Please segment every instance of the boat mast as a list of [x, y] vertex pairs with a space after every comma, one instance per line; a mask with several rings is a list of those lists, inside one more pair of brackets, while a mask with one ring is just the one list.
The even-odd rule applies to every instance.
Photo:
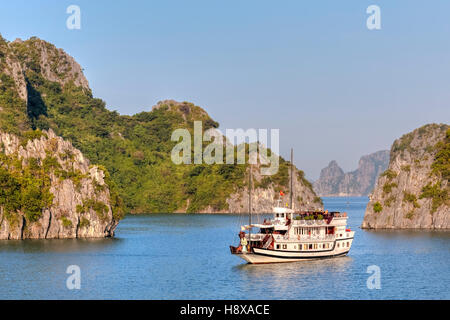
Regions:
[[290, 208], [293, 209], [293, 192], [294, 194], [293, 185], [293, 172], [294, 174], [293, 167], [294, 167], [293, 160], [293, 148], [291, 148], [291, 171], [290, 188]]
[[251, 200], [252, 190], [252, 165], [250, 165], [249, 181], [249, 185], [248, 189], [249, 193], [249, 244], [251, 247], [251, 232], [252, 214], [252, 204]]

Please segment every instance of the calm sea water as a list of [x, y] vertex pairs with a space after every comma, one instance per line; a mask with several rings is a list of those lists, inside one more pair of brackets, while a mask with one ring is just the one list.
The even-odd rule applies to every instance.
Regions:
[[[366, 231], [359, 229], [367, 202], [367, 198], [324, 198], [325, 206], [331, 210], [347, 211], [349, 215], [349, 226], [357, 232], [349, 256], [325, 260], [265, 265], [245, 265], [243, 261], [229, 253], [228, 244], [236, 244], [239, 224], [245, 222], [245, 217], [221, 215], [157, 215], [131, 216], [120, 222], [115, 239], [89, 240], [56, 240], [0, 241], [0, 299], [7, 299], [450, 299], [450, 232], [403, 232], [397, 231], [383, 232]], [[66, 270], [69, 265], [78, 265], [81, 270], [81, 290], [69, 290], [66, 286]], [[381, 289], [368, 289], [366, 283], [369, 276], [366, 269], [372, 265], [378, 265], [381, 271]]]

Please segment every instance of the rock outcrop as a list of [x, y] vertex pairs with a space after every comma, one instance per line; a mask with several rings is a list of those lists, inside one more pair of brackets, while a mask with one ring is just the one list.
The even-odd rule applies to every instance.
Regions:
[[26, 102], [27, 102], [27, 91], [25, 78], [23, 74], [23, 70], [21, 64], [17, 58], [10, 49], [10, 44], [4, 41], [0, 37], [0, 56], [4, 56], [0, 63], [0, 69], [3, 73], [12, 78], [15, 84], [16, 89], [20, 98]]
[[85, 89], [90, 90], [88, 81], [85, 77], [81, 66], [76, 62], [74, 58], [67, 54], [64, 50], [56, 48], [54, 45], [35, 37], [33, 37], [26, 41], [22, 41], [21, 39], [17, 39], [9, 44], [18, 59], [24, 63], [27, 69], [32, 69], [41, 73], [45, 79], [64, 85], [72, 81], [76, 85]]
[[328, 166], [322, 169], [320, 175], [319, 179], [313, 183], [314, 190], [321, 196], [336, 196], [340, 194], [341, 184], [344, 179], [345, 173], [335, 160], [332, 160], [328, 165]]
[[[16, 136], [8, 133], [0, 132], [0, 150], [2, 173], [0, 180], [1, 189], [0, 196], [0, 239], [39, 239], [112, 237], [118, 222], [114, 217], [110, 201], [110, 194], [108, 186], [105, 182], [105, 174], [99, 167], [90, 165], [88, 160], [69, 142], [55, 135], [53, 130], [43, 132], [40, 138], [23, 141]], [[49, 204], [41, 209], [29, 204], [34, 198], [41, 199], [47, 186], [49, 194]], [[35, 194], [28, 192], [31, 184], [30, 179], [37, 179], [39, 188]], [[17, 208], [17, 211], [12, 211], [11, 207]], [[18, 197], [14, 198], [16, 190]], [[11, 203], [13, 198], [17, 203]], [[18, 185], [13, 189], [14, 183]], [[30, 199], [25, 197], [29, 195]]]
[[450, 229], [450, 202], [449, 198], [450, 188], [449, 180], [450, 160], [450, 133], [449, 126], [445, 124], [431, 124], [419, 128], [395, 141], [391, 148], [389, 168], [379, 178], [368, 203], [364, 219], [361, 228], [374, 229]]
[[389, 161], [389, 151], [385, 150], [386, 151], [380, 151], [361, 157], [359, 161], [358, 169], [354, 171], [346, 173], [340, 168], [336, 161], [331, 161], [327, 167], [321, 170], [320, 177], [313, 185], [316, 193], [320, 196], [368, 196], [373, 189], [377, 178], [387, 168]]

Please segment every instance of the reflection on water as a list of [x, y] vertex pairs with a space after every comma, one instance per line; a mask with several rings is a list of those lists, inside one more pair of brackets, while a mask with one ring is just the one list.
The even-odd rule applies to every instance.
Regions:
[[261, 264], [241, 264], [233, 267], [234, 271], [239, 271], [241, 276], [247, 281], [260, 277], [269, 277], [282, 278], [286, 277], [286, 274], [297, 276], [308, 276], [312, 274], [332, 272], [345, 272], [346, 268], [351, 263], [352, 258], [348, 256], [340, 257], [327, 259], [302, 261], [287, 263]]
[[116, 238], [105, 239], [101, 238], [102, 239], [51, 239], [45, 240], [41, 239], [23, 240], [0, 240], [0, 252], [11, 252], [34, 253], [60, 253], [83, 252], [98, 252], [113, 246], [123, 240]]
[[253, 265], [251, 264], [242, 264], [234, 267], [233, 272], [242, 284], [244, 288], [249, 291], [254, 291], [260, 288], [265, 288], [266, 294], [260, 297], [262, 299], [287, 299], [294, 294], [299, 298], [304, 294], [303, 290], [306, 288], [314, 288], [314, 283], [321, 284], [326, 279], [334, 278], [335, 283], [344, 281], [351, 277], [348, 271], [353, 259], [350, 256], [319, 260], [302, 261], [290, 263]]
[[[249, 265], [242, 264], [233, 268], [233, 272], [239, 281], [244, 291], [254, 293], [253, 297], [257, 299], [302, 299], [340, 299], [349, 298], [346, 294], [346, 290], [343, 290], [348, 284], [362, 286], [362, 282], [356, 284], [352, 266], [354, 264], [353, 257], [341, 257], [321, 260], [301, 261], [292, 263]], [[340, 288], [336, 292], [334, 288]]]
[[438, 230], [423, 230], [425, 231], [417, 230], [392, 230], [387, 229], [383, 230], [363, 230], [373, 236], [382, 238], [391, 239], [399, 238], [401, 239], [405, 239], [409, 238], [412, 239], [433, 238], [445, 240], [450, 240], [450, 232], [446, 231]]
[[[327, 209], [347, 211], [349, 216], [348, 225], [357, 232], [349, 256], [315, 261], [302, 261], [291, 263], [256, 265], [243, 264], [243, 260], [230, 254], [228, 246], [237, 241], [239, 222], [246, 223], [245, 217], [229, 215], [183, 215], [179, 214], [159, 215], [129, 216], [118, 225], [115, 239], [104, 239], [0, 241], [0, 299], [270, 299], [450, 299], [450, 294], [447, 285], [450, 281], [448, 266], [450, 259], [450, 232], [390, 231], [367, 231], [360, 228], [368, 198], [354, 198], [342, 199], [328, 198], [324, 201]], [[69, 291], [66, 287], [68, 265], [80, 265], [82, 276], [82, 290]], [[382, 290], [368, 290], [366, 284], [368, 274], [366, 268], [375, 264], [381, 268]]]

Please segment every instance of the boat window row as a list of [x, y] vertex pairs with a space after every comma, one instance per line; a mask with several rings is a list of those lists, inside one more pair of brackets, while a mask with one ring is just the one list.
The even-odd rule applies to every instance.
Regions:
[[[276, 244], [275, 248], [277, 249], [275, 250], [297, 250], [301, 251], [318, 250], [323, 250], [332, 249], [333, 247], [333, 243], [331, 242], [326, 242], [324, 243], [315, 243], [293, 244], [290, 245], [286, 244]], [[339, 248], [350, 248], [350, 243], [349, 241], [345, 242], [342, 243], [338, 241], [336, 247]]]
[[348, 241], [345, 243], [346, 242], [342, 243], [342, 245], [338, 242], [337, 244], [337, 248], [341, 248], [339, 247], [345, 248], [345, 247], [349, 248], [350, 246], [350, 242]]
[[297, 250], [302, 251], [317, 250], [321, 250], [332, 249], [334, 243], [330, 242], [325, 242], [327, 243], [314, 243], [296, 244], [288, 246], [288, 244], [276, 244], [276, 249], [279, 250]]

